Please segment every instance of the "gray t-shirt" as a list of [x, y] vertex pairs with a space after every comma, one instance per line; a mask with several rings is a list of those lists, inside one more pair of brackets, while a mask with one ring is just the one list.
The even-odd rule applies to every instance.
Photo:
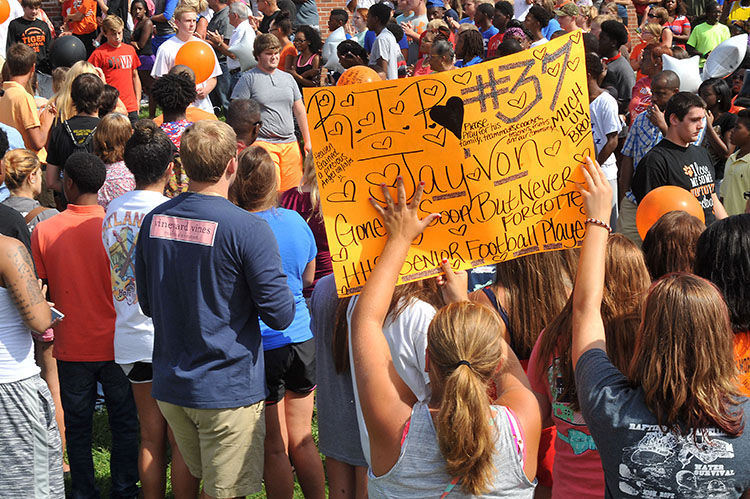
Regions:
[[[24, 217], [33, 210], [41, 205], [37, 200], [25, 197], [15, 196], [11, 196], [1, 203], [16, 210]], [[60, 212], [53, 208], [47, 208], [34, 217], [31, 221], [27, 223], [30, 232], [32, 232], [37, 223], [52, 217]]]
[[633, 88], [636, 82], [635, 73], [630, 65], [629, 60], [620, 55], [619, 57], [607, 63], [607, 73], [602, 83], [602, 87], [613, 87], [616, 91], [619, 110], [621, 114], [626, 113], [630, 102]]
[[[225, 42], [231, 38], [234, 28], [229, 22], [229, 7], [225, 7], [225, 8], [215, 13], [207, 25], [207, 31], [217, 32], [221, 35]], [[214, 49], [218, 60], [222, 62], [226, 61], [227, 56]]]
[[317, 6], [315, 0], [309, 0], [296, 3], [297, 10], [295, 26], [309, 25], [315, 27], [319, 27], [319, 16]]
[[399, 45], [392, 33], [384, 27], [377, 37], [370, 52], [369, 63], [372, 66], [377, 64], [379, 59], [387, 60], [387, 71], [386, 76], [388, 80], [398, 79], [398, 73], [397, 69], [398, 61], [398, 57], [401, 52]]
[[278, 69], [268, 74], [257, 67], [244, 73], [232, 92], [231, 99], [254, 99], [260, 104], [262, 125], [257, 139], [273, 143], [287, 143], [297, 141], [294, 132], [294, 117], [292, 109], [294, 102], [303, 99], [298, 86], [290, 74]]
[[356, 414], [352, 380], [349, 367], [342, 373], [337, 373], [332, 355], [332, 338], [335, 327], [336, 310], [339, 300], [336, 293], [336, 286], [333, 273], [318, 280], [310, 300], [311, 328], [315, 339], [316, 351], [316, 382], [317, 386], [316, 401], [319, 429], [319, 446], [322, 454], [348, 464], [358, 466], [367, 466], [360, 443], [360, 437]]
[[575, 370], [577, 390], [582, 413], [601, 455], [606, 484], [606, 497], [659, 497], [704, 498], [708, 497], [739, 498], [750, 486], [750, 426], [747, 419], [750, 414], [750, 402], [744, 397], [741, 405], [746, 416], [744, 434], [734, 438], [715, 428], [706, 428], [706, 435], [698, 434], [695, 439], [691, 436], [684, 437], [672, 432], [664, 433], [657, 424], [656, 418], [645, 405], [642, 388], [633, 388], [623, 374], [614, 366], [602, 349], [592, 349], [581, 355]]

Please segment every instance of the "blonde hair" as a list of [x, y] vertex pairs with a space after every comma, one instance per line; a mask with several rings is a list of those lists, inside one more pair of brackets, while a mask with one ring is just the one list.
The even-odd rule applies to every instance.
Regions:
[[180, 2], [173, 12], [173, 18], [178, 20], [182, 20], [181, 16], [186, 13], [195, 13], [197, 17], [199, 13], [196, 6], [191, 4], [184, 2]]
[[[207, 0], [181, 0], [179, 3], [178, 8], [181, 6], [188, 9], [193, 11], [199, 14], [203, 12], [208, 8], [208, 4]], [[176, 16], [176, 9], [175, 14]]]
[[102, 20], [101, 27], [103, 31], [117, 32], [124, 29], [124, 23], [122, 19], [118, 16], [114, 15], [108, 15]]
[[664, 277], [651, 287], [643, 309], [642, 321], [629, 371], [629, 378], [634, 385], [642, 387], [645, 403], [660, 426], [684, 435], [711, 427], [717, 427], [733, 437], [743, 432], [743, 411], [738, 407], [739, 393], [736, 384], [737, 367], [733, 354], [733, 333], [730, 326], [728, 310], [719, 290], [705, 279], [687, 273], [674, 273]]
[[433, 390], [442, 389], [442, 399], [436, 423], [437, 440], [446, 465], [446, 471], [452, 477], [461, 477], [461, 489], [467, 494], [478, 495], [487, 491], [491, 485], [493, 474], [502, 470], [494, 470], [493, 457], [495, 449], [496, 432], [487, 391], [489, 382], [501, 362], [502, 344], [501, 325], [496, 313], [482, 305], [470, 302], [461, 302], [448, 305], [438, 311], [429, 326], [427, 336], [431, 372], [436, 374], [436, 385]]
[[320, 194], [315, 167], [313, 154], [311, 152], [306, 155], [303, 162], [303, 173], [302, 184], [309, 187], [310, 202], [312, 209], [310, 216], [307, 220], [308, 222], [314, 217], [319, 217], [322, 221], [322, 213], [320, 209]]
[[29, 176], [42, 166], [35, 152], [25, 149], [15, 149], [7, 152], [2, 160], [6, 174], [5, 178], [5, 182], [9, 190], [13, 191], [20, 188]]
[[71, 89], [73, 80], [78, 76], [82, 74], [92, 74], [99, 75], [95, 66], [87, 61], [78, 61], [68, 70], [58, 93], [51, 99], [57, 109], [57, 119], [61, 122], [66, 121], [77, 114], [71, 95]]
[[232, 128], [224, 122], [211, 120], [201, 120], [186, 128], [181, 138], [180, 157], [185, 170], [189, 178], [201, 182], [217, 182], [224, 173], [230, 160], [235, 157], [237, 152], [236, 135]]
[[238, 160], [237, 175], [230, 189], [230, 199], [240, 207], [251, 212], [260, 211], [277, 206], [278, 200], [278, 186], [279, 180], [276, 167], [269, 153], [260, 146], [249, 146], [240, 153]]
[[655, 7], [650, 10], [650, 12], [654, 17], [659, 19], [661, 24], [666, 23], [668, 20], [669, 16], [668, 12], [665, 8], [661, 7]]
[[441, 28], [448, 28], [447, 24], [444, 20], [440, 19], [434, 19], [428, 22], [426, 30], [433, 31], [437, 31]]
[[93, 137], [94, 153], [106, 164], [111, 164], [123, 160], [125, 144], [132, 135], [133, 131], [130, 121], [126, 116], [118, 113], [110, 113], [103, 117], [99, 122]]
[[656, 38], [659, 38], [664, 27], [656, 23], [648, 23], [643, 27], [642, 32], [644, 34], [649, 33]]

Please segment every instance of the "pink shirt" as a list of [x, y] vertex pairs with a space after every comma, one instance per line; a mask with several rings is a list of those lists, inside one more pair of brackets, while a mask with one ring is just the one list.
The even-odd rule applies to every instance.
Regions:
[[551, 359], [543, 364], [547, 367], [541, 372], [538, 368], [540, 342], [545, 332], [541, 332], [530, 357], [527, 373], [532, 389], [551, 405], [551, 417], [557, 431], [555, 442], [555, 458], [553, 472], [552, 498], [591, 499], [604, 497], [605, 483], [601, 460], [592, 437], [580, 412], [574, 412], [567, 403], [556, 402], [558, 390], [557, 385], [558, 378], [554, 374]]

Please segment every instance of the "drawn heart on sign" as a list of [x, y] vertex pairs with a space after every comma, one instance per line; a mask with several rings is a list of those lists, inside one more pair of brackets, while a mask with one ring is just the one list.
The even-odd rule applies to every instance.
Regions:
[[580, 58], [576, 58], [567, 62], [567, 66], [571, 71], [575, 71], [577, 68], [579, 64], [580, 60]]
[[423, 90], [425, 94], [431, 96], [435, 96], [437, 93], [438, 89], [438, 85], [436, 84], [429, 87], [424, 88], [424, 90]]
[[343, 133], [343, 127], [342, 123], [338, 122], [337, 121], [334, 125], [332, 130], [328, 131], [328, 134], [332, 136], [342, 135]]
[[392, 145], [392, 141], [391, 137], [384, 137], [386, 138], [379, 142], [377, 141], [372, 144], [372, 148], [378, 150], [385, 150], [389, 149]]
[[381, 172], [371, 172], [366, 175], [365, 179], [370, 185], [378, 186], [384, 184], [391, 187], [395, 187], [398, 175], [400, 174], [400, 166], [395, 163], [390, 163], [385, 166]]
[[473, 181], [477, 181], [480, 179], [481, 175], [481, 171], [479, 167], [477, 167], [473, 172], [466, 174], [466, 178]]
[[334, 255], [335, 254], [331, 254], [331, 260], [334, 262], [343, 262], [347, 260], [348, 258], [348, 250], [346, 247], [342, 247], [338, 254]]
[[444, 127], [436, 134], [427, 134], [423, 135], [424, 139], [439, 146], [444, 147], [445, 143], [446, 133], [446, 128]]
[[353, 94], [349, 94], [345, 100], [341, 102], [340, 106], [343, 107], [349, 107], [353, 105], [354, 103], [354, 96]]
[[471, 71], [465, 71], [465, 72], [453, 76], [452, 79], [455, 83], [462, 85], [464, 85], [468, 84], [470, 80], [472, 75]]
[[591, 156], [591, 152], [589, 148], [587, 148], [581, 153], [577, 153], [573, 155], [574, 160], [580, 163], [584, 163], [586, 159], [586, 158]]
[[544, 47], [540, 49], [536, 49], [532, 52], [534, 57], [539, 60], [542, 60], [543, 58], [546, 54], [546, 47]]
[[368, 112], [366, 116], [358, 121], [358, 123], [362, 126], [367, 126], [372, 125], [375, 121], [375, 116], [374, 112]]
[[559, 73], [560, 69], [560, 63], [550, 66], [547, 70], [547, 74], [548, 74], [553, 77], [557, 77]]
[[515, 99], [509, 99], [508, 104], [510, 106], [519, 109], [523, 109], [526, 103], [526, 95], [525, 91], [522, 95]]
[[467, 228], [467, 224], [461, 224], [459, 227], [455, 228], [449, 228], [448, 231], [452, 234], [460, 236], [464, 236], [465, 233]]
[[445, 105], [437, 105], [431, 108], [429, 113], [430, 118], [450, 131], [460, 140], [461, 138], [464, 114], [464, 105], [462, 99], [454, 96], [448, 99]]
[[392, 114], [396, 115], [400, 115], [403, 113], [404, 109], [404, 103], [403, 101], [399, 101], [396, 105], [389, 108], [389, 112]]
[[545, 148], [544, 151], [548, 156], [555, 156], [558, 152], [561, 146], [561, 140], [557, 140], [552, 144], [554, 145]]
[[354, 198], [356, 191], [356, 186], [353, 180], [347, 180], [344, 184], [342, 191], [334, 192], [330, 193], [326, 198], [328, 202], [335, 203], [341, 203], [354, 202]]
[[321, 97], [318, 97], [317, 101], [319, 106], [324, 107], [328, 106], [330, 102], [330, 98], [328, 94], [324, 93]]
[[576, 31], [575, 33], [571, 35], [571, 39], [573, 42], [574, 43], [579, 43], [579, 42], [581, 38], [581, 31]]

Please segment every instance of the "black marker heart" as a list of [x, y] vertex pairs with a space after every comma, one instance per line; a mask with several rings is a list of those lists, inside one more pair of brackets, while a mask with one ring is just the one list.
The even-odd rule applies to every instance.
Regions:
[[437, 105], [431, 108], [429, 114], [431, 119], [449, 130], [460, 140], [461, 138], [464, 114], [464, 105], [462, 99], [454, 96], [448, 99], [445, 106]]
[[432, 129], [436, 128], [437, 124], [438, 123], [433, 123], [429, 125], [428, 124], [428, 128]]
[[395, 163], [390, 163], [385, 166], [381, 172], [370, 172], [365, 176], [365, 180], [370, 184], [374, 186], [380, 186], [382, 183], [393, 188], [396, 184], [397, 178], [400, 173], [400, 166]]
[[334, 262], [343, 262], [347, 260], [348, 258], [348, 250], [346, 247], [342, 247], [338, 254], [334, 255], [332, 252], [331, 256], [331, 260]]
[[587, 157], [590, 157], [591, 153], [589, 148], [587, 148], [581, 153], [577, 153], [573, 155], [574, 160], [580, 163], [584, 163]]
[[353, 105], [354, 103], [354, 98], [353, 94], [349, 94], [346, 100], [342, 101], [340, 105], [342, 107], [349, 107]]
[[467, 228], [467, 224], [461, 224], [459, 227], [455, 228], [449, 228], [448, 231], [452, 234], [460, 236], [464, 236]]
[[392, 114], [396, 115], [400, 115], [403, 113], [404, 107], [404, 102], [402, 101], [398, 101], [398, 103], [394, 106], [389, 108], [389, 112]]
[[423, 135], [423, 138], [428, 141], [442, 147], [445, 145], [446, 128], [442, 128], [437, 134], [427, 134]]
[[333, 127], [334, 128], [327, 133], [332, 136], [342, 135], [343, 133], [343, 127], [342, 123], [338, 122], [336, 122]]
[[360, 129], [358, 129], [354, 132], [357, 134], [361, 134], [362, 132], [362, 130]]
[[429, 87], [428, 87], [423, 90], [425, 94], [431, 96], [435, 96], [438, 90], [438, 85], [436, 84]]
[[466, 177], [467, 178], [473, 181], [477, 181], [480, 179], [481, 175], [481, 171], [479, 167], [477, 167], [474, 171], [465, 175]]
[[404, 130], [408, 130], [411, 128], [409, 127], [411, 126], [407, 125], [401, 128]]
[[372, 148], [378, 150], [385, 150], [389, 149], [392, 145], [392, 141], [391, 137], [386, 137], [383, 141], [379, 142], [377, 142], [377, 141], [372, 144]]
[[561, 140], [558, 140], [553, 143], [553, 145], [545, 148], [544, 151], [548, 156], [555, 156], [558, 152], [561, 146]]
[[318, 97], [318, 101], [317, 101], [320, 106], [323, 107], [327, 106], [330, 102], [330, 98], [328, 94], [324, 93], [321, 97]]
[[339, 203], [354, 202], [354, 198], [356, 191], [356, 185], [353, 180], [347, 180], [344, 184], [342, 191], [337, 192], [333, 192], [328, 195], [326, 199], [332, 203]]
[[358, 123], [362, 126], [368, 126], [374, 123], [375, 121], [375, 116], [374, 112], [368, 112], [366, 116], [358, 121]]
[[462, 85], [467, 85], [470, 80], [472, 75], [471, 71], [467, 71], [460, 74], [455, 75], [451, 78], [454, 82]]

